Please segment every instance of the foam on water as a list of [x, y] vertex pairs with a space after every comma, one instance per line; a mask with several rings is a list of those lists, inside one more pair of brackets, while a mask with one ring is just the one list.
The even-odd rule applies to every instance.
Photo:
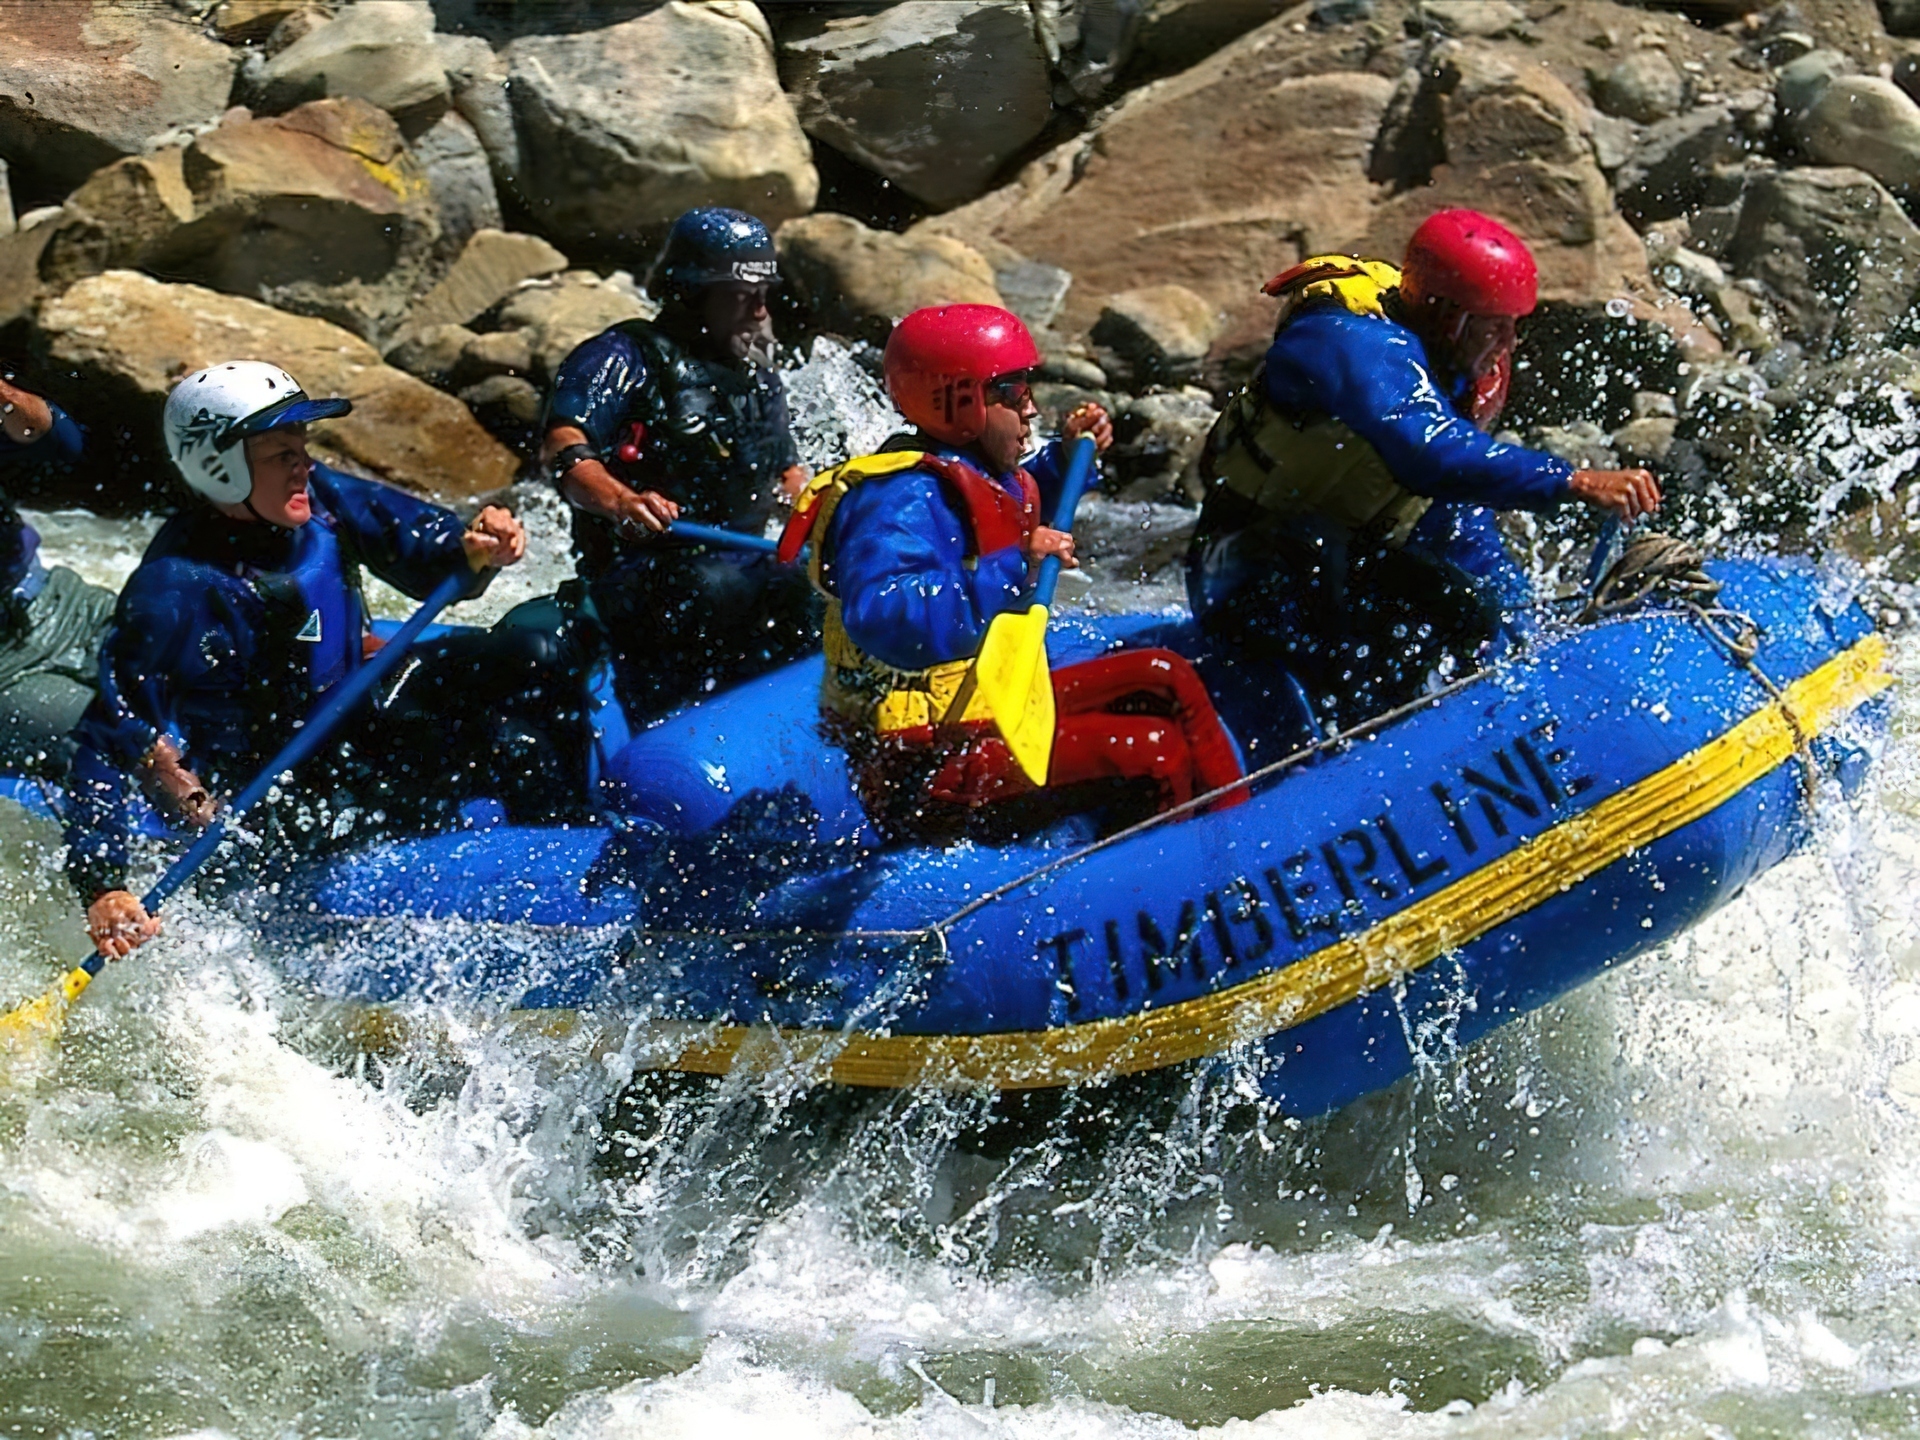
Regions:
[[[371, 1435], [614, 1440], [633, 1435], [1283, 1440], [1358, 1437], [1911, 1433], [1920, 1418], [1920, 691], [1920, 642], [1898, 641], [1895, 734], [1861, 798], [1822, 795], [1818, 841], [1681, 940], [1460, 1053], [1444, 1032], [1416, 1037], [1427, 1062], [1417, 1080], [1311, 1125], [1263, 1114], [1231, 1067], [1136, 1080], [1061, 1098], [805, 1093], [774, 1084], [636, 1078], [620, 1045], [452, 1014], [413, 1043], [348, 1044], [353, 1022], [288, 985], [232, 897], [179, 903], [165, 941], [107, 972], [76, 1010], [57, 1074], [0, 1092], [0, 1433], [30, 1435]], [[81, 944], [51, 826], [0, 812], [0, 994], [35, 994]], [[830, 445], [871, 379], [846, 356], [816, 349], [798, 410]], [[132, 532], [72, 520], [49, 548], [102, 566]], [[566, 565], [561, 516], [535, 505], [543, 589]], [[1164, 516], [1115, 505], [1107, 522], [1157, 536]]]

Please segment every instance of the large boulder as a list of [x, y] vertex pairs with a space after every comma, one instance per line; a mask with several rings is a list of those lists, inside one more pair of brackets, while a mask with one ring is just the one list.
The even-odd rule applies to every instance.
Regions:
[[567, 257], [540, 237], [490, 229], [477, 232], [442, 279], [409, 311], [408, 326], [413, 329], [466, 325], [498, 304], [526, 281], [552, 276], [567, 269]]
[[569, 272], [551, 279], [522, 286], [497, 309], [498, 329], [522, 331], [528, 344], [533, 371], [542, 384], [550, 385], [562, 361], [582, 342], [620, 322], [652, 318], [658, 310], [629, 284], [619, 283], [619, 277], [602, 278], [590, 272]]
[[1147, 284], [1180, 284], [1226, 313], [1227, 327], [1219, 347], [1257, 349], [1271, 333], [1273, 307], [1259, 289], [1271, 275], [1308, 254], [1353, 247], [1368, 231], [1374, 196], [1365, 167], [1394, 83], [1375, 74], [1313, 70], [1334, 63], [1317, 37], [1276, 24], [1255, 32], [1195, 68], [1127, 95], [1099, 126], [1026, 166], [1011, 184], [927, 223], [966, 241], [984, 235], [1073, 275], [1057, 327], [1064, 335], [1089, 329], [1111, 296]]
[[1920, 287], [1920, 232], [1890, 193], [1871, 176], [1857, 168], [1799, 168], [1757, 178], [1749, 185], [1726, 259], [1736, 272], [1761, 282], [1785, 320], [1789, 337], [1818, 350], [1839, 350], [1877, 344], [1909, 310]]
[[490, 159], [471, 123], [459, 112], [450, 110], [409, 145], [413, 156], [425, 174], [441, 231], [440, 254], [457, 255], [473, 235], [484, 229], [500, 229], [502, 215]]
[[735, 206], [774, 224], [811, 210], [819, 187], [808, 144], [775, 72], [771, 34], [757, 7], [742, 0], [713, 0], [699, 5], [672, 1], [632, 21], [592, 32], [516, 39], [506, 53], [516, 134], [515, 185], [543, 231], [568, 244], [609, 249], [657, 237], [683, 210], [702, 203]]
[[1199, 369], [1220, 329], [1220, 317], [1214, 306], [1184, 286], [1163, 283], [1113, 295], [1092, 328], [1090, 338], [1112, 358], [1105, 367], [1110, 375], [1121, 371], [1136, 387], [1146, 383], [1167, 384], [1191, 376]]
[[252, 80], [248, 100], [257, 108], [277, 113], [312, 100], [334, 97], [356, 97], [388, 111], [414, 134], [432, 124], [449, 106], [449, 84], [434, 47], [434, 15], [426, 0], [358, 0], [272, 57]]
[[1051, 114], [1050, 77], [1030, 7], [1022, 0], [906, 0], [876, 14], [820, 21], [812, 33], [782, 36], [780, 71], [805, 130], [930, 205], [942, 208], [979, 196], [1002, 165], [1040, 134]]
[[1617, 204], [1630, 221], [1640, 225], [1738, 201], [1750, 159], [1768, 135], [1775, 114], [1768, 94], [1749, 90], [1712, 105], [1704, 105], [1645, 129], [1634, 143], [1615, 179]]
[[200, 34], [184, 16], [170, 15], [164, 7], [127, 5], [103, 0], [34, 0], [6, 6], [0, 41], [0, 153], [12, 166], [14, 188], [34, 204], [58, 200], [100, 167], [143, 150], [171, 132], [212, 122], [227, 107], [237, 57], [225, 46]]
[[349, 98], [313, 102], [275, 120], [235, 120], [199, 137], [187, 148], [182, 162], [195, 205], [192, 221], [144, 249], [136, 263], [157, 274], [263, 300], [283, 309], [324, 318], [373, 339], [392, 331], [432, 274], [440, 233], [429, 182], [388, 114], [367, 102]]
[[436, 53], [448, 79], [453, 107], [472, 129], [489, 160], [497, 183], [511, 184], [520, 167], [518, 142], [509, 95], [507, 61], [480, 37], [438, 34], [435, 38]]
[[1491, 53], [1456, 45], [1441, 52], [1426, 74], [1436, 102], [1424, 111], [1437, 119], [1440, 162], [1433, 167], [1429, 183], [1405, 191], [1380, 205], [1368, 232], [1370, 253], [1398, 256], [1416, 227], [1435, 210], [1457, 206], [1482, 210], [1506, 222], [1529, 243], [1539, 263], [1543, 299], [1582, 302], [1653, 292], [1641, 242], [1616, 209], [1611, 190], [1594, 157], [1589, 109], [1546, 67], [1510, 65]]
[[949, 236], [923, 232], [895, 233], [872, 230], [851, 217], [824, 212], [788, 222], [776, 235], [783, 274], [823, 328], [884, 345], [893, 323], [911, 311], [927, 306], [954, 303], [1004, 304], [991, 266], [976, 250]]
[[1144, 0], [1124, 58], [1130, 73], [1151, 77], [1174, 73], [1199, 63], [1242, 35], [1274, 19], [1280, 12], [1294, 8], [1283, 0]]
[[434, 257], [440, 234], [427, 179], [406, 151], [390, 116], [360, 100], [315, 102], [277, 120], [233, 119], [191, 143], [125, 159], [95, 172], [35, 237], [12, 237], [8, 248], [35, 255], [22, 292], [8, 298], [12, 314], [84, 276], [110, 269], [144, 269], [166, 279], [204, 284], [340, 323], [368, 338], [390, 332], [437, 268]]
[[420, 493], [455, 496], [486, 493], [511, 483], [520, 462], [492, 439], [458, 401], [385, 364], [373, 348], [352, 334], [320, 320], [290, 315], [250, 300], [189, 285], [166, 284], [134, 272], [114, 271], [84, 279], [39, 309], [34, 342], [46, 362], [71, 375], [99, 414], [117, 417], [124, 446], [154, 457], [165, 456], [158, 428], [166, 393], [179, 377], [205, 365], [240, 357], [267, 359], [284, 366], [314, 395], [351, 398], [355, 412], [316, 429], [313, 448], [322, 456]]
[[1897, 195], [1909, 198], [1920, 196], [1920, 106], [1894, 82], [1876, 76], [1848, 75], [1832, 79], [1799, 122], [1799, 137], [1809, 156], [1824, 165], [1851, 166], [1870, 174]]
[[1611, 115], [1641, 123], [1654, 123], [1678, 113], [1685, 105], [1687, 86], [1681, 71], [1661, 48], [1636, 50], [1607, 70], [1597, 72], [1589, 83], [1597, 105]]

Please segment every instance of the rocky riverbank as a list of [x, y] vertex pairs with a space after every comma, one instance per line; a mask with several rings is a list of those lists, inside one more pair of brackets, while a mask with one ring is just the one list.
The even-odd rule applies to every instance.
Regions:
[[1198, 441], [1271, 332], [1261, 281], [1310, 252], [1396, 253], [1420, 218], [1443, 204], [1471, 204], [1500, 216], [1536, 247], [1548, 303], [1522, 333], [1527, 357], [1509, 420], [1523, 437], [1583, 459], [1646, 463], [1663, 473], [1683, 525], [1713, 538], [1831, 531], [1905, 575], [1920, 450], [1915, 302], [1920, 267], [1920, 8], [1906, 0], [1704, 0], [1635, 6], [1596, 0], [930, 0], [824, 4], [314, 0], [43, 0], [11, 8], [0, 70], [0, 346], [94, 429], [84, 471], [44, 482], [106, 510], [168, 502], [156, 420], [172, 378], [230, 353], [270, 356], [358, 408], [321, 438], [331, 459], [413, 488], [459, 498], [497, 491], [525, 469], [543, 387], [570, 346], [611, 322], [651, 312], [643, 278], [666, 224], [690, 204], [737, 204], [780, 226], [785, 339], [879, 343], [902, 312], [942, 300], [994, 301], [1020, 311], [1042, 341], [1051, 407], [1098, 393], [1120, 417], [1108, 489], [1125, 501], [1193, 502]]

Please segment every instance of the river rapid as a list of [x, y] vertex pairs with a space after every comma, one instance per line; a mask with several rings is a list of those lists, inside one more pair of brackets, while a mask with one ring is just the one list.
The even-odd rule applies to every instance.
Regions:
[[[1895, 631], [1894, 732], [1860, 796], [1822, 795], [1815, 841], [1693, 932], [1459, 1054], [1435, 1046], [1420, 1074], [1386, 1094], [1306, 1125], [1265, 1112], [1230, 1067], [1024, 1099], [802, 1091], [783, 1083], [635, 1077], [626, 1049], [478, 1015], [444, 1014], [407, 1045], [378, 1044], [285, 980], [230, 902], [177, 902], [164, 940], [105, 974], [74, 1013], [57, 1070], [0, 1087], [0, 1435], [27, 1436], [784, 1437], [1235, 1437], [1887, 1435], [1920, 1433], [1920, 762], [1920, 643]], [[85, 949], [53, 827], [0, 804], [0, 998], [25, 999]], [[816, 447], [877, 440], [886, 420], [844, 364], [798, 398]], [[44, 516], [49, 552], [100, 579], [122, 577], [150, 525]], [[485, 618], [567, 573], [560, 515], [534, 500], [535, 564], [469, 618]], [[1157, 534], [1165, 514], [1109, 506], [1100, 524]], [[1125, 576], [1108, 576], [1095, 601], [1136, 603]]]

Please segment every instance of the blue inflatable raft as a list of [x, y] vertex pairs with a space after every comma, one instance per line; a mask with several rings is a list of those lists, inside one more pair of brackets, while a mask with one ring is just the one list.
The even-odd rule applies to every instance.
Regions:
[[1301, 1116], [1338, 1107], [1407, 1073], [1429, 1034], [1461, 1044], [1677, 934], [1726, 901], [1806, 837], [1816, 774], [1855, 778], [1878, 717], [1854, 714], [1888, 684], [1883, 643], [1857, 606], [1833, 603], [1810, 566], [1733, 560], [1712, 565], [1726, 609], [1752, 619], [1761, 644], [1748, 664], [1688, 612], [1653, 609], [1587, 626], [1552, 626], [1527, 652], [1356, 734], [1304, 745], [1291, 684], [1207, 659], [1189, 622], [1146, 615], [1057, 624], [1049, 644], [1056, 666], [1117, 643], [1165, 644], [1197, 656], [1253, 772], [1246, 804], [1155, 821], [1103, 838], [1081, 820], [1006, 847], [878, 848], [837, 753], [815, 734], [816, 658], [692, 707], [616, 748], [601, 781], [618, 823], [547, 831], [494, 825], [377, 847], [315, 867], [278, 897], [280, 928], [299, 931], [292, 962], [326, 995], [362, 1003], [477, 1001], [599, 1016], [636, 1047], [640, 1065], [705, 1073], [790, 1067], [819, 1080], [866, 1086], [1061, 1087], [1230, 1053], [1254, 1067], [1268, 1095]]

